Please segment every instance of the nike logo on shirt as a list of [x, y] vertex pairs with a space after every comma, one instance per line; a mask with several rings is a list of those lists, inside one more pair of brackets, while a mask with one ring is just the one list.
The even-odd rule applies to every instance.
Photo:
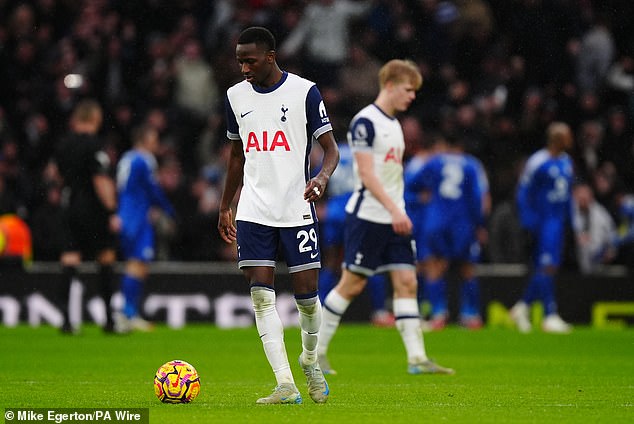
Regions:
[[252, 110], [249, 111], [244, 113], [240, 113], [240, 117], [243, 118], [252, 112], [254, 111]]

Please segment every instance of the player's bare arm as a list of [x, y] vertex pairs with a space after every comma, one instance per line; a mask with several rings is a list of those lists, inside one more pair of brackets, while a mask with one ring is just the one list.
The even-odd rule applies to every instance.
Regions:
[[109, 219], [109, 227], [111, 232], [119, 232], [121, 227], [121, 220], [114, 212], [117, 208], [117, 202], [116, 187], [114, 181], [107, 174], [99, 174], [94, 176], [93, 177], [93, 184], [96, 193], [105, 209], [112, 212], [112, 213]]
[[394, 203], [385, 190], [374, 170], [374, 165], [372, 153], [363, 151], [359, 151], [354, 154], [358, 166], [359, 176], [363, 184], [382, 205], [389, 211], [392, 216], [392, 225], [395, 232], [400, 235], [407, 235], [411, 233], [412, 229], [412, 225], [411, 221], [404, 211], [403, 211]]
[[339, 150], [331, 130], [329, 132], [322, 134], [317, 140], [324, 151], [324, 155], [321, 170], [315, 177], [309, 180], [306, 186], [304, 194], [304, 199], [311, 202], [316, 201], [324, 195], [330, 177], [335, 170], [339, 162]]
[[244, 155], [242, 147], [242, 143], [239, 139], [232, 141], [232, 147], [230, 155], [224, 189], [220, 204], [219, 213], [218, 230], [223, 240], [228, 243], [233, 243], [236, 239], [237, 232], [233, 220], [233, 214], [231, 209], [231, 205], [238, 189], [243, 179]]

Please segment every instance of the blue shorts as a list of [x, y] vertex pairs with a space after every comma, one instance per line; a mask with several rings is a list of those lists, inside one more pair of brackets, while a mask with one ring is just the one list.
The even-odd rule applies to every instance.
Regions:
[[410, 205], [406, 205], [406, 211], [413, 225], [412, 237], [415, 242], [415, 251], [417, 260], [423, 260], [430, 256], [430, 252], [424, 227], [425, 221], [425, 205], [418, 203]]
[[237, 230], [238, 264], [239, 268], [258, 266], [275, 267], [279, 251], [283, 254], [290, 273], [321, 267], [320, 258], [318, 227], [316, 223], [298, 227], [272, 227], [246, 221], [236, 221]]
[[377, 273], [398, 269], [408, 268], [415, 269], [414, 244], [411, 237], [398, 235], [393, 230], [391, 224], [379, 224], [360, 219], [354, 215], [348, 214], [346, 219], [345, 236], [345, 247], [343, 267], [352, 272], [366, 276], [371, 276]]
[[533, 252], [533, 262], [535, 267], [539, 268], [547, 266], [559, 266], [561, 263], [561, 259], [564, 241], [565, 224], [558, 220], [550, 220], [543, 221], [533, 235], [535, 244]]
[[152, 226], [148, 224], [143, 226], [133, 233], [129, 232], [126, 232], [124, 228], [120, 235], [120, 244], [122, 255], [125, 260], [131, 259], [135, 259], [146, 262], [152, 261], [155, 255], [154, 244], [154, 231]]
[[474, 263], [479, 261], [480, 253], [480, 246], [476, 239], [475, 228], [470, 225], [462, 225], [459, 223], [453, 223], [448, 226], [427, 227], [425, 231], [426, 255], [452, 260], [470, 262]]
[[344, 242], [344, 230], [346, 217], [345, 206], [350, 195], [346, 195], [344, 196], [337, 196], [327, 201], [326, 208], [326, 213], [324, 218], [321, 222], [321, 233], [320, 241], [323, 248], [334, 246], [342, 246]]

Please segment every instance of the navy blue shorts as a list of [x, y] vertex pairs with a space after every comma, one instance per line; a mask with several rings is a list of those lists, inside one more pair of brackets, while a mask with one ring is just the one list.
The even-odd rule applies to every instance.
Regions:
[[318, 227], [316, 223], [298, 227], [272, 227], [245, 221], [236, 221], [237, 230], [238, 264], [240, 268], [257, 266], [274, 267], [278, 258], [278, 253], [282, 253], [290, 273], [321, 267], [320, 258]]
[[354, 215], [348, 214], [346, 219], [345, 236], [344, 268], [354, 273], [369, 276], [374, 274], [392, 270], [401, 269], [415, 268], [415, 262], [414, 243], [410, 236], [401, 236], [394, 232], [391, 224], [379, 224], [360, 219]]

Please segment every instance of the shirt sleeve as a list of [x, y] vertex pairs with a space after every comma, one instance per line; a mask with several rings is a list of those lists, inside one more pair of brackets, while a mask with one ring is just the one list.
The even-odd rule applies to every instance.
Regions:
[[316, 138], [329, 131], [332, 131], [332, 127], [321, 94], [316, 85], [313, 85], [307, 93], [306, 102], [306, 109], [308, 128], [309, 132]]
[[90, 174], [94, 176], [97, 175], [109, 175], [110, 171], [111, 163], [110, 159], [107, 153], [102, 150], [98, 142], [92, 142], [86, 145], [90, 146], [87, 152], [88, 158], [87, 156], [88, 165], [90, 169]]
[[171, 218], [175, 218], [176, 215], [173, 207], [167, 198], [164, 192], [158, 183], [151, 169], [145, 164], [141, 164], [140, 160], [138, 168], [139, 176], [143, 179], [143, 183], [146, 187], [151, 199], [152, 204], [158, 206], [166, 212]]
[[239, 127], [233, 110], [229, 100], [228, 96], [225, 96], [225, 114], [227, 131], [226, 136], [231, 140], [240, 140], [239, 131]]
[[351, 146], [353, 150], [364, 150], [372, 148], [375, 137], [375, 131], [373, 122], [366, 118], [362, 117], [355, 120], [351, 123], [349, 133]]

